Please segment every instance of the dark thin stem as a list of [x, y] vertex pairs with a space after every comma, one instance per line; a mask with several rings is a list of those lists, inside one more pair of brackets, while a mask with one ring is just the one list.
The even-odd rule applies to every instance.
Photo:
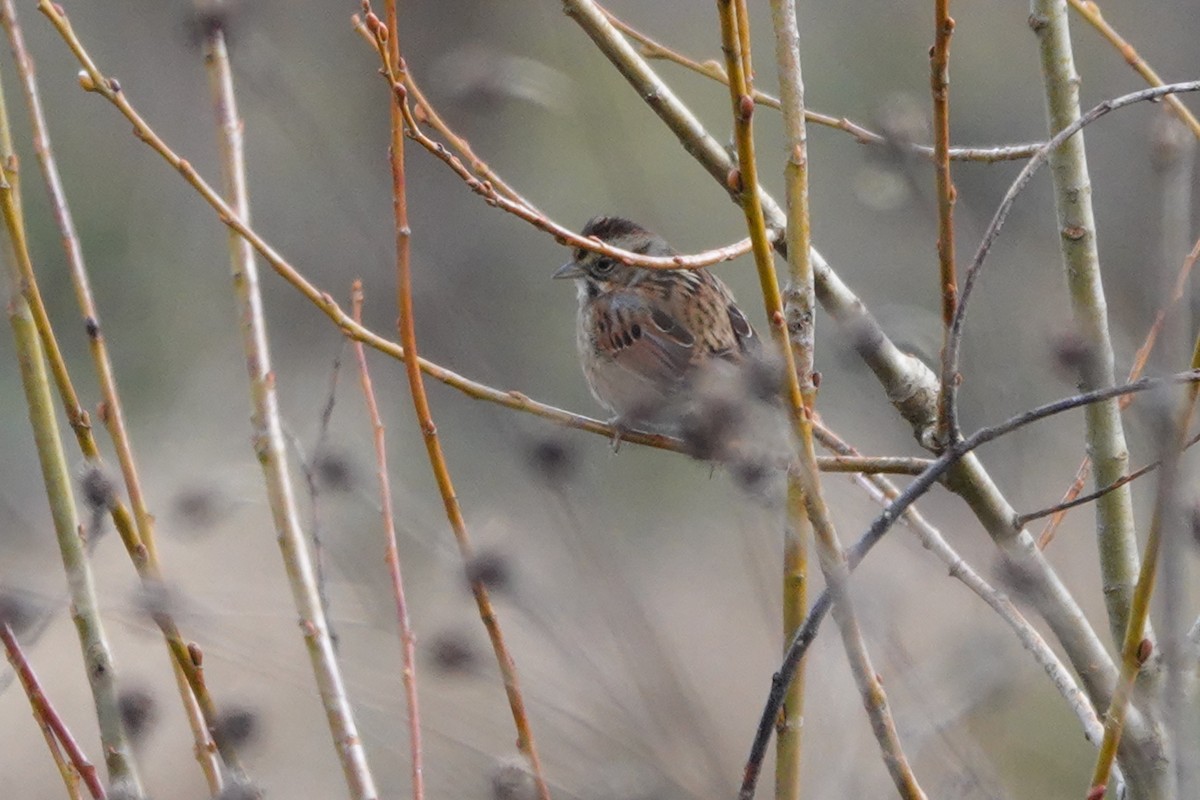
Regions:
[[[893, 523], [958, 461], [978, 447], [1020, 428], [1045, 418], [1089, 404], [1170, 384], [1188, 383], [1200, 380], [1200, 371], [1189, 371], [1158, 379], [1147, 378], [1131, 383], [1064, 398], [1021, 413], [995, 426], [981, 429], [970, 436], [954, 443], [885, 508], [863, 535], [847, 553], [847, 563], [852, 570], [890, 529]], [[738, 799], [749, 800], [753, 797], [762, 762], [783, 698], [801, 660], [817, 634], [832, 601], [827, 589], [815, 601], [804, 623], [797, 632], [790, 645], [779, 669], [773, 677], [771, 687], [751, 749]]]
[[[957, 372], [967, 305], [974, 285], [985, 261], [1007, 218], [1017, 197], [1038, 170], [1061, 144], [1088, 125], [1111, 112], [1140, 102], [1156, 100], [1169, 95], [1200, 90], [1200, 81], [1189, 81], [1141, 90], [1102, 102], [1085, 113], [1050, 139], [1026, 164], [1013, 182], [996, 211], [982, 239], [963, 283], [946, 348], [945, 364], [951, 376]], [[957, 413], [957, 387], [952, 380], [945, 390], [948, 396], [947, 407], [953, 419]]]
[[[1017, 519], [1017, 524], [1023, 527], [1029, 522], [1068, 510], [1095, 500], [1104, 495], [1138, 479], [1162, 466], [1162, 459], [1150, 463], [1132, 472], [1118, 480], [1089, 494], [1077, 497], [1050, 507], [1020, 515]], [[1200, 434], [1196, 434], [1184, 444], [1184, 449], [1189, 448], [1200, 440]]]

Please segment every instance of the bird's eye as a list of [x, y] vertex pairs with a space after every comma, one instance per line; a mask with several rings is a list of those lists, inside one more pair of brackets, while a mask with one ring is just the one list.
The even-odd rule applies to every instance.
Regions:
[[602, 275], [606, 275], [610, 273], [615, 269], [617, 262], [614, 260], [607, 258], [602, 258], [597, 260], [593, 268], [595, 273]]

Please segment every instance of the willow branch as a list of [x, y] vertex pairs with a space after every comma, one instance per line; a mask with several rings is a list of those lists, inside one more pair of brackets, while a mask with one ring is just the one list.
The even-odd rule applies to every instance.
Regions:
[[957, 383], [958, 377], [950, 360], [952, 353], [947, 345], [951, 334], [951, 327], [957, 303], [957, 280], [955, 258], [954, 208], [956, 193], [951, 174], [949, 152], [950, 140], [949, 69], [950, 43], [955, 24], [949, 12], [950, 0], [935, 0], [935, 38], [930, 53], [930, 67], [933, 116], [938, 233], [937, 244], [943, 335], [941, 386], [939, 405], [937, 439], [942, 446], [960, 434], [949, 388]]
[[[786, 318], [776, 276], [758, 182], [752, 121], [755, 105], [750, 96], [749, 18], [746, 0], [717, 0], [734, 120], [734, 133], [738, 154], [738, 167], [730, 173], [729, 184], [737, 188], [754, 247], [755, 261], [772, 336], [784, 360], [787, 402], [799, 450], [798, 466], [789, 471], [789, 535], [799, 535], [803, 530], [803, 510], [814, 532], [819, 560], [833, 599], [833, 612], [855, 680], [867, 711], [886, 766], [902, 798], [924, 798], [901, 745], [881, 682], [871, 662], [853, 607], [848, 585], [849, 568], [822, 496], [811, 431], [811, 404], [806, 402], [788, 334]], [[794, 605], [796, 597], [788, 596], [784, 600]], [[785, 587], [792, 596], [794, 587]], [[811, 286], [811, 273], [805, 278]]]
[[[1128, 625], [1123, 637], [1120, 680], [1106, 715], [1104, 737], [1086, 797], [1090, 800], [1103, 796], [1118, 751], [1137, 676], [1152, 651], [1152, 645], [1147, 636], [1150, 601], [1154, 590], [1165, 518], [1176, 501], [1179, 456], [1182, 452], [1200, 391], [1200, 384], [1192, 383], [1187, 388], [1187, 396], [1166, 438], [1166, 453], [1156, 495], [1156, 500], [1137, 581], [1128, 613]], [[1158, 785], [1138, 787], [1141, 796], [1169, 796], [1168, 792]], [[1197, 337], [1191, 362], [1193, 370], [1200, 370], [1200, 337]], [[1162, 780], [1161, 773], [1151, 773]]]
[[[1168, 316], [1179, 304], [1185, 295], [1191, 271], [1200, 256], [1200, 239], [1197, 240], [1192, 249], [1184, 260], [1177, 273], [1175, 283], [1167, 302], [1157, 312], [1155, 318], [1133, 360], [1127, 381], [1133, 381], [1140, 377], [1147, 364]], [[1062, 508], [1054, 512], [1038, 539], [1038, 548], [1045, 549], [1053, 539], [1074, 499], [1078, 497], [1083, 488], [1091, 459], [1085, 455], [1076, 473], [1074, 480], [1065, 493], [1060, 503]], [[1127, 408], [1132, 397], [1124, 397], [1120, 400], [1122, 409]]]
[[[1139, 55], [1134, 47], [1118, 33], [1114, 27], [1105, 20], [1097, 3], [1092, 0], [1068, 0], [1070, 6], [1118, 50], [1124, 59], [1149, 85], [1158, 87], [1166, 84], [1153, 68]], [[1200, 122], [1176, 96], [1166, 96], [1165, 103], [1172, 111], [1192, 132], [1195, 137], [1200, 138]]]
[[[1067, 668], [1006, 596], [992, 587], [953, 549], [936, 528], [929, 524], [913, 505], [903, 510], [900, 516], [907, 526], [916, 532], [922, 544], [949, 567], [949, 574], [959, 580], [988, 604], [1012, 629], [1020, 642], [1046, 672], [1052, 683], [1079, 720], [1088, 741], [1098, 746], [1103, 737], [1103, 728], [1091, 703]], [[787, 688], [795, 678], [796, 670], [817, 634], [830, 605], [830, 595], [827, 589], [820, 595], [789, 645], [782, 664], [773, 677], [745, 767], [738, 800], [749, 800], [753, 798], [768, 744], [784, 702]], [[876, 501], [887, 508], [901, 493], [892, 483], [877, 475], [856, 476]], [[814, 433], [823, 445], [839, 455], [853, 455], [856, 451], [814, 419]], [[848, 565], [853, 571], [881, 537], [868, 532], [848, 551]]]
[[[815, 340], [816, 304], [811, 253], [812, 237], [809, 200], [808, 159], [805, 100], [796, 5], [790, 0], [772, 0], [771, 8], [775, 45], [775, 58], [780, 85], [787, 154], [785, 170], [787, 213], [786, 241], [790, 276], [784, 292], [784, 316], [787, 324], [788, 340], [803, 401], [802, 415], [810, 419], [816, 399]], [[776, 728], [777, 734], [775, 793], [777, 800], [798, 800], [803, 726], [804, 675], [795, 676], [786, 694]], [[784, 556], [783, 626], [785, 648], [802, 624], [808, 610], [808, 576], [807, 531], [801, 529], [786, 537]], [[802, 488], [796, 480], [789, 487], [793, 518], [800, 521], [804, 512]]]
[[94, 767], [45, 693], [34, 671], [10, 626], [0, 623], [0, 638], [7, 657], [18, 677], [29, 701], [34, 716], [38, 723], [49, 734], [48, 743], [57, 762], [62, 757], [54, 748], [60, 745], [67, 757], [67, 767], [75, 773], [63, 775], [69, 792], [72, 780], [82, 780], [95, 800], [105, 800], [106, 792]]
[[[1159, 459], [1129, 473], [1111, 484], [1086, 495], [1075, 497], [1050, 507], [1019, 515], [1018, 522], [1023, 525], [1031, 521], [1053, 515], [1058, 515], [1065, 511], [1090, 502], [1109, 492], [1134, 481], [1154, 471], [1163, 465], [1163, 461]], [[1184, 449], [1189, 448], [1200, 440], [1200, 433], [1185, 442]]]
[[[404, 350], [411, 356], [405, 363], [411, 398], [424, 443], [430, 467], [442, 498], [446, 515], [464, 563], [471, 561], [474, 549], [441, 445], [419, 365], [412, 293], [412, 278], [404, 151], [406, 131], [410, 134], [417, 128], [407, 102], [407, 92], [401, 76], [405, 70], [400, 48], [395, 0], [386, 0], [386, 28], [381, 25], [364, 0], [367, 26], [375, 34], [383, 64], [383, 72], [392, 94], [390, 109], [391, 135], [389, 152], [393, 190], [399, 330]], [[517, 735], [516, 748], [528, 761], [539, 798], [549, 800], [550, 796], [526, 709], [515, 664], [505, 640], [487, 588], [480, 577], [473, 576], [470, 583], [479, 614], [489, 637], [500, 671]]]
[[[254, 252], [248, 242], [231, 229], [229, 234], [230, 264], [238, 310], [251, 397], [253, 442], [262, 471], [277, 537], [310, 660], [333, 743], [350, 795], [357, 800], [373, 800], [378, 796], [332, 644], [310, 556], [300, 523], [287, 465], [286, 448], [278, 406], [275, 377], [270, 365], [270, 350]], [[242, 221], [250, 218], [241, 123], [223, 33], [218, 29], [209, 36], [209, 78], [213, 95], [225, 193], [230, 199], [230, 213]], [[43, 1], [40, 8], [63, 34], [70, 31], [68, 22], [51, 3]], [[110, 80], [105, 82], [111, 92], [119, 93]]]
[[[61, 238], [103, 399], [103, 421], [110, 434], [130, 499], [135, 509], [133, 515], [120, 497], [114, 494], [107, 508], [143, 584], [158, 585], [164, 578], [153, 542], [153, 518], [146, 507], [108, 349], [99, 323], [83, 253], [59, 173], [40, 99], [33, 62], [26, 46], [12, 0], [0, 1], [0, 23], [8, 35], [31, 123], [34, 148]], [[215, 728], [215, 709], [187, 651], [187, 646], [171, 614], [165, 610], [155, 616], [171, 655], [178, 689], [196, 743], [195, 753], [213, 793], [221, 789], [220, 767], [209, 728]], [[98, 463], [101, 459], [87, 412], [81, 406], [55, 338], [28, 258], [23, 256], [17, 259], [25, 284], [25, 292], [47, 354], [63, 406], [81, 451], [87, 460]], [[235, 753], [228, 749], [232, 768], [241, 771]]]
[[[607, 9], [601, 9], [613, 26], [641, 46], [641, 55], [647, 59], [669, 61], [709, 79], [727, 86], [730, 80], [723, 66], [716, 60], [697, 61], [649, 36], [618, 17]], [[846, 118], [828, 115], [805, 108], [804, 115], [806, 121], [850, 134], [861, 144], [898, 148], [932, 161], [935, 157], [934, 147], [901, 141], [870, 130]], [[1027, 143], [994, 147], [956, 147], [949, 150], [951, 160], [991, 163], [1028, 158], [1042, 143]], [[779, 110], [784, 106], [781, 99], [753, 87], [750, 94], [755, 104]]]
[[70, 595], [72, 612], [99, 726], [110, 783], [124, 787], [137, 799], [144, 796], [130, 744], [125, 734], [117, 705], [116, 669], [99, 614], [92, 575], [78, 519], [67, 462], [58, 429], [42, 343], [30, 304], [23, 293], [27, 288], [22, 274], [32, 274], [19, 195], [17, 161], [12, 143], [6, 104], [0, 91], [0, 161], [4, 166], [0, 179], [0, 209], [9, 241], [10, 289], [8, 308], [28, 413]]
[[[394, 596], [402, 657], [401, 672], [405, 695], [410, 749], [412, 800], [424, 800], [424, 782], [421, 725], [416, 679], [415, 639], [409, 617], [396, 534], [387, 462], [385, 432], [369, 373], [364, 347], [361, 342], [355, 342], [354, 349], [359, 371], [359, 378], [373, 433], [380, 501], [380, 510], [385, 540], [385, 557]], [[363, 298], [361, 282], [355, 281], [352, 291], [352, 312], [355, 320], [360, 322]]]

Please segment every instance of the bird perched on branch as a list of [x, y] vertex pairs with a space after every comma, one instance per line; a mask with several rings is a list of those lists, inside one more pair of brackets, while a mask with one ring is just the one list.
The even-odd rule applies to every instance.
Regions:
[[[680, 419], [681, 403], [711, 369], [744, 366], [760, 348], [758, 337], [727, 286], [707, 269], [651, 269], [627, 265], [611, 257], [578, 247], [567, 262], [552, 277], [576, 279], [578, 294], [577, 342], [583, 371], [594, 397], [615, 416], [613, 422], [622, 428], [641, 425], [662, 429], [675, 429]], [[580, 233], [619, 248], [650, 256], [671, 256], [677, 252], [661, 237], [622, 217], [598, 216], [589, 221]]]

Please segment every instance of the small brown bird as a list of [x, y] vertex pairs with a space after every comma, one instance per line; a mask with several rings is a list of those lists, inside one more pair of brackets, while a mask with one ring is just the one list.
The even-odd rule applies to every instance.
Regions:
[[[580, 248], [573, 251], [573, 259], [558, 269], [552, 277], [577, 279], [579, 305], [577, 339], [584, 375], [595, 398], [615, 415], [614, 422], [620, 425], [670, 426], [678, 420], [680, 395], [707, 369], [719, 363], [740, 364], [760, 346], [757, 335], [726, 285], [708, 270], [657, 270], [628, 266], [610, 257]], [[652, 256], [668, 256], [676, 253], [664, 239], [621, 217], [598, 216], [589, 221], [580, 233], [626, 250]]]

